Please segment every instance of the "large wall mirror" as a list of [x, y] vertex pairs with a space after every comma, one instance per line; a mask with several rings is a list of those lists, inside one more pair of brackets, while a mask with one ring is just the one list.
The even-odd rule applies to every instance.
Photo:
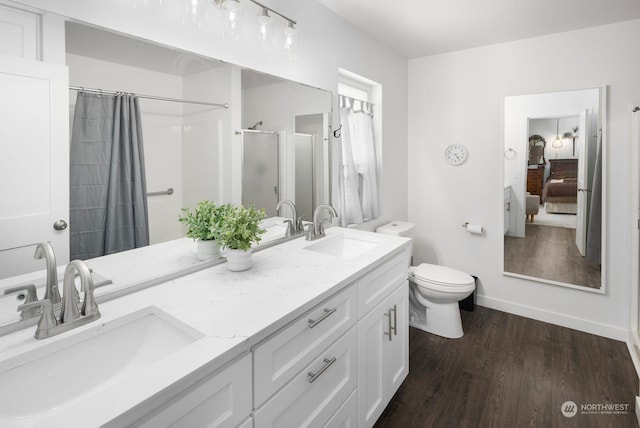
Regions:
[[[329, 141], [333, 93], [220, 61], [70, 21], [66, 25], [66, 61], [69, 77], [69, 104], [61, 119], [72, 140], [78, 88], [152, 95], [162, 99], [146, 98], [140, 100], [141, 119], [146, 173], [150, 245], [184, 237], [184, 226], [177, 221], [181, 207], [194, 208], [199, 200], [253, 204], [265, 209], [268, 215], [274, 216], [278, 200], [287, 199], [301, 204], [308, 219], [316, 206], [330, 201]], [[0, 278], [43, 269], [43, 261], [33, 259], [34, 243], [51, 240], [45, 234], [32, 238], [29, 244], [0, 248]], [[67, 187], [61, 194], [67, 195], [70, 183], [66, 173], [69, 169], [69, 158], [64, 152], [62, 162], [58, 162], [60, 184], [48, 179], [56, 174], [40, 173], [32, 189], [46, 189], [53, 186]], [[19, 187], [23, 179], [14, 177], [16, 200], [28, 204], [35, 199], [44, 199]], [[266, 190], [252, 193], [248, 191], [261, 182], [265, 168], [272, 168]], [[69, 261], [66, 251], [55, 249], [59, 266]], [[18, 255], [11, 256], [20, 263], [8, 262], [2, 253], [8, 249]], [[168, 102], [165, 98], [202, 101], [207, 103]], [[27, 212], [30, 207], [21, 208], [16, 201], [11, 213]], [[242, 156], [243, 150], [253, 155], [253, 167]], [[22, 165], [20, 154], [15, 152], [15, 164]], [[292, 213], [280, 210], [279, 216], [289, 217]], [[260, 145], [261, 138], [269, 140], [269, 145]], [[46, 230], [50, 233], [51, 223], [47, 218]], [[30, 94], [21, 90], [24, 98]], [[99, 97], [101, 91], [93, 91]]]
[[606, 147], [605, 87], [505, 97], [504, 198], [504, 274], [584, 290], [604, 293], [604, 271], [606, 255], [603, 249], [605, 227], [604, 210], [606, 195], [604, 191]]

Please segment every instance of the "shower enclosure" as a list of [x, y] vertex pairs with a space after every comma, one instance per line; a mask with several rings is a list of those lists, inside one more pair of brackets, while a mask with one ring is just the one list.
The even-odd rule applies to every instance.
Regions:
[[264, 208], [268, 217], [276, 215], [275, 208], [279, 200], [279, 156], [280, 136], [278, 132], [257, 130], [242, 130], [242, 202], [244, 206], [254, 205], [258, 208]]

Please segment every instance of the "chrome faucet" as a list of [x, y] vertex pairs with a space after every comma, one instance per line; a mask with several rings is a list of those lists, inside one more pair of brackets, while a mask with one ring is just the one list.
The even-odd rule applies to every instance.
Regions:
[[276, 213], [278, 213], [281, 207], [286, 204], [291, 208], [292, 214], [292, 221], [287, 220], [286, 222], [288, 223], [286, 235], [287, 236], [295, 235], [303, 231], [302, 222], [303, 216], [297, 217], [297, 211], [294, 203], [289, 200], [282, 200], [277, 203], [276, 209]]
[[[49, 298], [38, 301], [24, 304], [18, 307], [18, 311], [33, 308], [42, 308], [42, 314], [35, 333], [35, 339], [42, 339], [62, 333], [97, 319], [101, 317], [94, 295], [94, 282], [89, 268], [83, 261], [75, 260], [68, 264], [65, 270], [63, 281], [63, 294], [62, 305], [59, 320], [55, 317], [54, 306]], [[82, 309], [78, 309], [79, 295], [75, 285], [76, 273], [80, 279], [81, 289], [84, 293]]]
[[308, 225], [308, 229], [307, 233], [306, 240], [314, 240], [325, 236], [324, 229], [324, 224], [320, 217], [320, 212], [324, 209], [328, 210], [330, 215], [334, 218], [337, 217], [337, 213], [335, 209], [329, 205], [322, 204], [317, 207], [314, 211], [313, 218], [313, 222]]
[[49, 299], [54, 306], [62, 300], [58, 288], [58, 282], [56, 260], [55, 254], [53, 248], [49, 242], [42, 242], [37, 245], [35, 250], [34, 257], [36, 259], [40, 259], [44, 258], [46, 262], [46, 267], [47, 275], [46, 273], [45, 293], [43, 299]]

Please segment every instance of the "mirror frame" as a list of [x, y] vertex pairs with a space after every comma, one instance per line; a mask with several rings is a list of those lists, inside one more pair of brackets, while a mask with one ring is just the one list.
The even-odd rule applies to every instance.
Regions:
[[[505, 271], [505, 257], [504, 234], [500, 240], [501, 270], [503, 276], [517, 278], [543, 284], [552, 285], [599, 294], [606, 294], [608, 263], [608, 231], [607, 222], [608, 190], [607, 186], [608, 166], [608, 113], [607, 109], [608, 95], [608, 89], [606, 85], [596, 86], [570, 89], [554, 90], [542, 92], [508, 95], [503, 96], [502, 109], [502, 136], [503, 144], [500, 148], [503, 161], [501, 162], [502, 182], [503, 186], [500, 190], [500, 200], [501, 210], [504, 210], [504, 181], [506, 166], [506, 162], [528, 162], [528, 142], [525, 138], [515, 149], [508, 144], [506, 132], [507, 122], [506, 100], [510, 97], [563, 93], [584, 90], [597, 89], [599, 97], [599, 121], [601, 133], [602, 155], [602, 170], [601, 175], [603, 192], [602, 196], [601, 219], [602, 223], [601, 238], [601, 286], [597, 289], [581, 285], [552, 280]], [[508, 157], [506, 152], [511, 152], [515, 151], [515, 156]], [[505, 225], [504, 216], [502, 216], [502, 229], [498, 230], [504, 230]]]

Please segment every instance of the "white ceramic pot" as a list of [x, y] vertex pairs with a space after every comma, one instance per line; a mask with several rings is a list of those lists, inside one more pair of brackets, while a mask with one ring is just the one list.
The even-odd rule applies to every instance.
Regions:
[[196, 255], [198, 259], [203, 261], [210, 260], [215, 260], [220, 258], [220, 250], [219, 246], [215, 240], [198, 240], [197, 242]]
[[251, 268], [252, 264], [251, 253], [251, 249], [247, 250], [231, 249], [226, 249], [226, 256], [227, 260], [226, 265], [228, 270], [236, 272], [246, 270]]

